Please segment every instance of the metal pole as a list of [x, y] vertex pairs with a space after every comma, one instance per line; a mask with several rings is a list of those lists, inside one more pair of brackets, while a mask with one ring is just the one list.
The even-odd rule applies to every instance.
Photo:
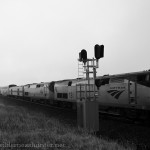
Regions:
[[88, 86], [90, 84], [89, 75], [89, 61], [87, 61], [87, 65], [86, 74], [86, 78], [88, 81]]
[[96, 100], [95, 91], [95, 85], [96, 73], [96, 69], [94, 63], [94, 57], [93, 60], [93, 74], [94, 86], [93, 84], [94, 88], [94, 100]]

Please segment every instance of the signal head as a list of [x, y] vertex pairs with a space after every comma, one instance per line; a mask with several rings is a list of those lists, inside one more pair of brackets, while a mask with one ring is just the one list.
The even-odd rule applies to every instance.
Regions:
[[87, 51], [83, 49], [82, 51], [81, 49], [81, 61], [82, 59], [84, 63], [85, 62], [87, 61]]
[[96, 59], [100, 59], [100, 58], [104, 57], [104, 45], [100, 45], [96, 44], [94, 48], [95, 52], [95, 57]]

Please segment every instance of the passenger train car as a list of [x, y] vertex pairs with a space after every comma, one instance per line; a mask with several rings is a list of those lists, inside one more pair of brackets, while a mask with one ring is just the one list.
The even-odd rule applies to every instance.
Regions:
[[8, 96], [10, 92], [9, 93], [10, 88], [15, 86], [17, 86], [13, 84], [8, 86], [2, 87], [0, 89], [0, 94], [6, 96]]
[[[140, 117], [142, 118], [149, 115], [150, 107], [150, 70], [148, 71], [143, 71], [139, 72], [127, 73], [115, 75], [106, 75], [97, 77], [95, 81], [91, 77], [89, 81], [83, 78], [81, 79], [72, 79], [57, 81], [38, 83], [29, 84], [21, 86], [12, 85], [5, 87], [1, 88], [1, 94], [5, 96], [15, 97], [18, 98], [22, 98], [29, 101], [34, 101], [42, 103], [55, 105], [65, 107], [71, 107], [75, 109], [77, 102], [87, 100], [92, 100], [96, 99], [99, 104], [99, 108], [101, 112], [111, 113], [124, 115], [131, 118], [135, 118]], [[94, 91], [95, 88], [95, 93]]]

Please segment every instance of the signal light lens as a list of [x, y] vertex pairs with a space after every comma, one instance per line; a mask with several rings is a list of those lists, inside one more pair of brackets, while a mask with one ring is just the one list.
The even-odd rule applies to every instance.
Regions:
[[87, 61], [87, 51], [83, 49], [81, 52], [81, 60], [86, 61]]
[[104, 45], [100, 45], [96, 44], [94, 48], [95, 52], [95, 57], [96, 59], [100, 59], [100, 58], [104, 57]]

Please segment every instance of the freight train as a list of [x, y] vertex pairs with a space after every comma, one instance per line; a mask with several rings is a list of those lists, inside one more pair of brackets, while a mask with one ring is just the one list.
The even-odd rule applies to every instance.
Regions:
[[99, 108], [100, 112], [112, 114], [125, 116], [131, 118], [146, 118], [150, 116], [150, 70], [146, 70], [148, 71], [144, 71], [114, 75], [106, 75], [97, 77], [94, 82], [93, 78], [90, 78], [90, 81], [83, 78], [77, 79], [71, 79], [58, 81], [35, 83], [21, 86], [11, 85], [5, 87], [1, 87], [0, 91], [0, 95], [23, 99], [29, 101], [43, 103], [49, 105], [56, 105], [62, 107], [67, 107], [75, 109], [78, 102], [81, 102], [87, 100], [92, 100], [96, 99], [99, 104]]

